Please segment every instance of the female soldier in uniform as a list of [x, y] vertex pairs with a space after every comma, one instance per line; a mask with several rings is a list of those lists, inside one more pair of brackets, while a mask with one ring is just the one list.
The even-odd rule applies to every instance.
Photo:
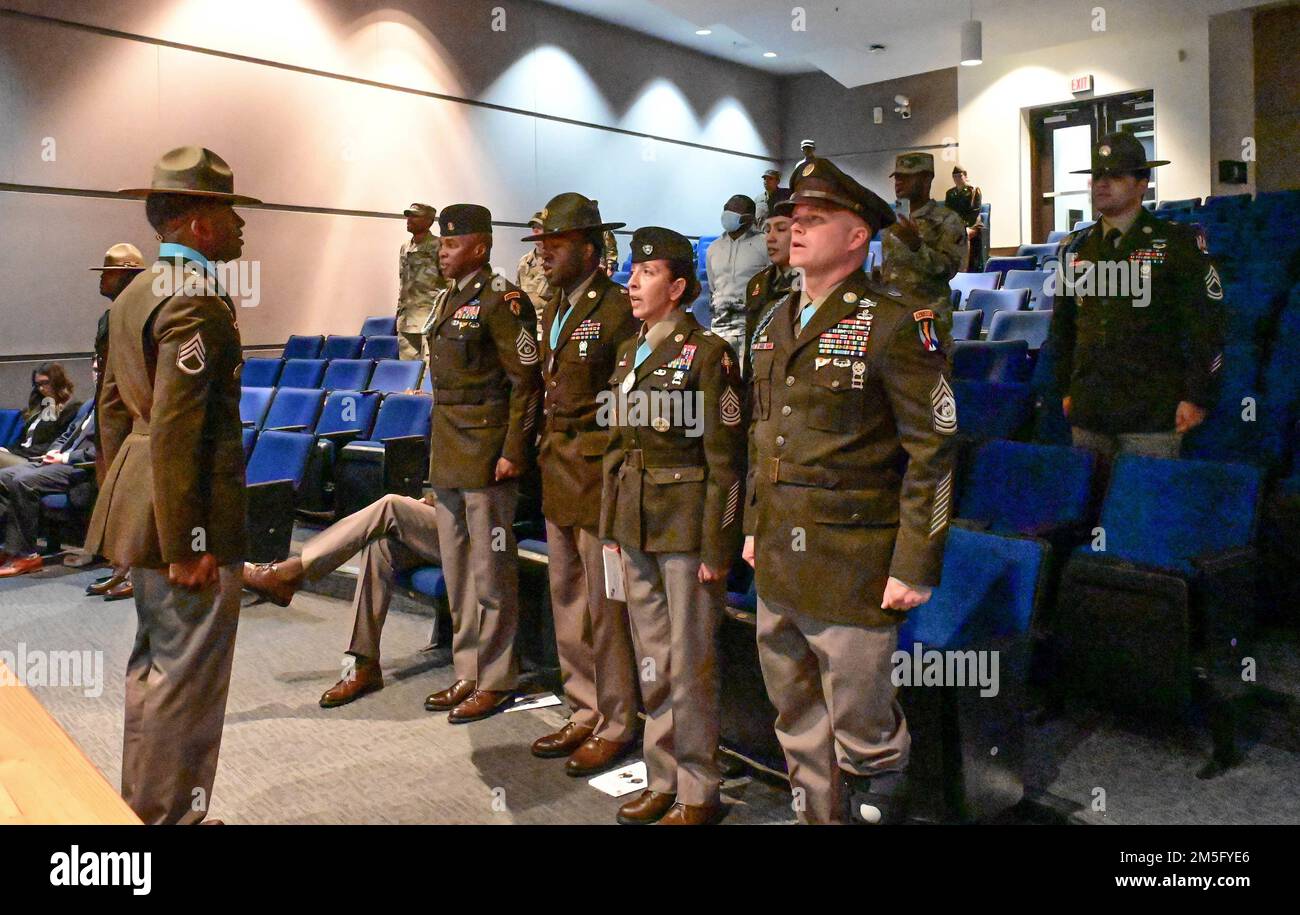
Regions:
[[729, 345], [680, 308], [699, 294], [693, 249], [686, 237], [661, 227], [638, 229], [632, 241], [633, 271], [628, 289], [634, 316], [643, 322], [641, 332], [620, 346], [605, 415], [611, 418], [611, 438], [604, 460], [601, 536], [619, 551], [647, 718], [643, 746], [650, 787], [619, 809], [618, 821], [627, 824], [696, 825], [720, 819], [719, 773], [713, 761], [720, 727], [715, 638], [723, 607], [726, 574], [741, 541], [740, 505], [745, 443], [738, 364]]

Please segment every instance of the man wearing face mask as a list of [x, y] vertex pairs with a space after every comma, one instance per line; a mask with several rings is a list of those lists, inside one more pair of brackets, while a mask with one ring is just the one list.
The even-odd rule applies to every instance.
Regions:
[[769, 262], [764, 236], [755, 225], [755, 204], [752, 198], [739, 193], [728, 200], [722, 212], [721, 221], [725, 233], [709, 246], [706, 257], [708, 279], [711, 292], [711, 330], [731, 344], [743, 367], [747, 360], [745, 344], [745, 305], [747, 285], [751, 277], [768, 266]]

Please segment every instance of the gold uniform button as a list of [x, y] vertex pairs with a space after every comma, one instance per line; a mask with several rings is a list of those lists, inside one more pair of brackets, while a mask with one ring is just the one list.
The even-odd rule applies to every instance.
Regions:
[[674, 479], [676, 480], [680, 480], [681, 478], [681, 474], [682, 473], [678, 472], [674, 474]]
[[553, 379], [550, 383], [550, 387], [554, 389], [557, 385], [557, 382]]
[[785, 443], [785, 437], [782, 435], [778, 435], [775, 441], [778, 446], [783, 446]]
[[782, 415], [787, 416], [791, 414], [792, 410], [789, 405], [782, 406]]
[[839, 380], [833, 380], [832, 383], [832, 387], [838, 387], [840, 383]]
[[786, 377], [785, 382], [787, 386], [793, 386], [795, 383], [795, 377], [792, 375]]

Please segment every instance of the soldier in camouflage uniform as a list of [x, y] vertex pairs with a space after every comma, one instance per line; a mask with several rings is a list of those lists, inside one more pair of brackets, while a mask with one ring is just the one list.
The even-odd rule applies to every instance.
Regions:
[[[553, 291], [545, 275], [541, 254], [536, 245], [520, 259], [517, 270], [517, 284], [536, 306], [538, 339], [541, 340], [542, 330], [541, 317], [543, 304], [551, 298]], [[540, 232], [543, 222], [540, 210], [529, 221], [528, 226], [535, 232]]]
[[909, 202], [909, 215], [899, 215], [897, 223], [881, 232], [883, 258], [882, 277], [886, 283], [897, 286], [926, 300], [936, 312], [938, 328], [945, 333], [951, 328], [950, 280], [967, 262], [968, 242], [965, 224], [957, 214], [930, 197], [934, 171], [934, 158], [930, 153], [916, 152], [898, 155], [893, 173], [896, 198]]
[[439, 238], [431, 233], [431, 228], [438, 211], [428, 204], [414, 203], [402, 213], [407, 217], [407, 231], [411, 233], [412, 239], [402, 245], [399, 256], [399, 271], [400, 283], [397, 310], [397, 328], [399, 340], [399, 356], [403, 359], [422, 359], [424, 355], [424, 341], [423, 330], [431, 311], [435, 296], [446, 284], [438, 262]]

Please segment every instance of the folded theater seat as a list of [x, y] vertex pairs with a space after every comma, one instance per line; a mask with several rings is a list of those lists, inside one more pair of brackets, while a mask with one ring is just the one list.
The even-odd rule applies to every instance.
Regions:
[[352, 442], [343, 447], [335, 467], [336, 493], [336, 509], [340, 517], [350, 514], [372, 503], [387, 493], [396, 493], [418, 498], [422, 493], [428, 467], [432, 398], [423, 394], [391, 394], [383, 399], [370, 439]]

